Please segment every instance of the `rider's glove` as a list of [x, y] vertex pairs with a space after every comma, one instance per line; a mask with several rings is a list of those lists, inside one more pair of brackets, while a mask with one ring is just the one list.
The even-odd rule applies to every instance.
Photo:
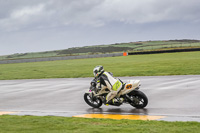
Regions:
[[91, 82], [91, 86], [95, 87], [96, 85], [96, 84], [95, 80], [92, 80]]

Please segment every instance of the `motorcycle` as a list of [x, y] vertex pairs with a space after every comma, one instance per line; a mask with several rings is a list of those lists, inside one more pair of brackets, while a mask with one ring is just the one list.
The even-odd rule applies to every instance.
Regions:
[[148, 102], [148, 99], [146, 95], [141, 91], [139, 89], [141, 85], [140, 82], [140, 80], [129, 80], [128, 82], [124, 83], [122, 88], [115, 97], [116, 98], [113, 98], [111, 102], [106, 103], [102, 101], [105, 101], [107, 95], [110, 91], [107, 89], [100, 91], [101, 89], [97, 87], [96, 88], [97, 83], [96, 79], [93, 79], [90, 84], [91, 84], [90, 88], [85, 92], [84, 97], [85, 102], [90, 106], [94, 108], [98, 108], [101, 107], [103, 103], [106, 105], [120, 106], [121, 105], [124, 103], [129, 104], [134, 107], [138, 109], [141, 109], [147, 106]]

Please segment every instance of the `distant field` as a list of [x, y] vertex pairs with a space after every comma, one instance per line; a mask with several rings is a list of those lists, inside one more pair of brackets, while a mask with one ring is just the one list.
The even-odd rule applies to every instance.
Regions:
[[93, 77], [92, 69], [97, 65], [103, 65], [106, 71], [112, 71], [116, 77], [123, 76], [146, 76], [169, 75], [200, 75], [200, 52], [181, 52], [179, 53], [166, 53], [162, 54], [140, 55], [136, 55], [121, 57], [94, 58], [90, 59], [83, 59], [67, 60], [57, 61], [39, 62], [27, 63], [5, 64], [0, 64], [0, 80], [11, 79], [32, 79], [53, 78], [68, 78], [89, 77]]
[[99, 45], [93, 46], [77, 47], [60, 50], [50, 51], [43, 52], [27, 53], [18, 53], [10, 55], [2, 56], [0, 56], [0, 60], [14, 59], [29, 58], [39, 58], [44, 57], [63, 56], [80, 55], [99, 54], [105, 53], [122, 52], [132, 52], [147, 51], [151, 51], [167, 49], [186, 48], [200, 48], [200, 40], [170, 40], [166, 41], [151, 41], [135, 42], [123, 43], [119, 43], [107, 45]]
[[138, 51], [155, 50], [159, 50], [171, 48], [169, 49], [180, 48], [188, 47], [186, 48], [196, 47], [200, 47], [200, 42], [196, 41], [189, 41], [187, 40], [183, 41], [179, 40], [175, 41], [176, 40], [173, 40], [169, 41], [152, 41], [140, 42], [124, 43], [119, 44], [115, 44], [112, 46], [119, 47], [129, 47], [133, 49], [129, 51]]

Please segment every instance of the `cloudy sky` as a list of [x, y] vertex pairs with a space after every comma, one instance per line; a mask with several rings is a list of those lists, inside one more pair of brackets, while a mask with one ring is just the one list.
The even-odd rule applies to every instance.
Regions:
[[156, 40], [181, 39], [196, 39], [200, 40], [200, 0], [0, 0], [0, 55], [19, 53], [43, 51], [65, 49], [71, 47], [75, 47], [92, 45], [139, 41]]

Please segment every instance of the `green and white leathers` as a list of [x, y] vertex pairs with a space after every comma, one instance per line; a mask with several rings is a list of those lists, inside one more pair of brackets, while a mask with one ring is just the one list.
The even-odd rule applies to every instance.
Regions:
[[103, 72], [100, 76], [99, 74], [98, 80], [98, 84], [97, 85], [98, 89], [100, 86], [101, 90], [99, 93], [101, 93], [101, 91], [104, 91], [107, 87], [110, 91], [111, 92], [107, 94], [109, 95], [106, 96], [106, 101], [108, 104], [108, 100], [109, 101], [115, 97], [120, 89], [122, 88], [122, 84], [118, 79], [114, 78], [111, 74], [107, 72]]

